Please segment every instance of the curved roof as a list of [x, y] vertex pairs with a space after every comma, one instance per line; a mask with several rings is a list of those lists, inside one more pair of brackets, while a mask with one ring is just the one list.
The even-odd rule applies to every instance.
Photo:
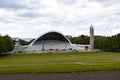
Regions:
[[55, 40], [67, 42], [71, 44], [70, 40], [65, 36], [58, 32], [52, 31], [53, 32], [49, 32], [45, 34], [44, 34], [40, 37], [34, 40], [32, 44], [36, 43], [37, 42], [47, 40]]

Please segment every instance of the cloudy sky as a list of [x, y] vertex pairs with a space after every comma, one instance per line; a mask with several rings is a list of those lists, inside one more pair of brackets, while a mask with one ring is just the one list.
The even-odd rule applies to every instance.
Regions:
[[94, 26], [95, 31], [95, 35], [103, 35], [108, 36], [120, 33], [120, 0], [0, 0], [0, 34], [4, 35], [7, 34], [11, 36], [11, 37], [30, 38], [34, 38], [40, 36], [40, 35], [49, 31], [57, 31], [62, 33], [66, 35], [78, 36], [82, 34], [89, 35], [89, 28], [91, 24]]

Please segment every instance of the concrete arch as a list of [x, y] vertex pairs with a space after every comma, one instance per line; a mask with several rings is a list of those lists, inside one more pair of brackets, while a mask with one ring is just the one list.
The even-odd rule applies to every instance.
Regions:
[[37, 38], [30, 44], [33, 45], [38, 42], [41, 41], [52, 40], [63, 41], [68, 43], [71, 44], [71, 42], [67, 37], [60, 33], [55, 31], [50, 31], [52, 32], [48, 32]]

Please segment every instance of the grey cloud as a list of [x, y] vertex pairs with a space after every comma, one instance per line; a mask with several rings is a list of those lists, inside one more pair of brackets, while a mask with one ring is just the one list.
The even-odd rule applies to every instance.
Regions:
[[104, 3], [109, 3], [114, 2], [112, 3], [120, 2], [120, 0], [88, 0], [90, 1], [94, 1]]
[[26, 6], [21, 3], [20, 3], [16, 0], [0, 0], [0, 8], [15, 9], [15, 10], [19, 9], [22, 9], [26, 7]]
[[66, 26], [76, 26], [80, 24], [73, 22], [69, 22], [57, 21], [52, 21], [52, 23], [51, 21], [52, 25], [57, 26], [55, 27]]
[[72, 5], [70, 4], [74, 4], [78, 1], [76, 0], [58, 0], [58, 2], [65, 4]]
[[40, 13], [28, 12], [27, 13], [19, 14], [17, 15], [21, 17], [22, 17], [35, 18], [39, 17], [43, 17], [46, 16]]
[[[0, 0], [0, 8], [7, 9], [14, 9], [14, 11], [11, 12], [13, 13], [9, 13], [9, 10], [1, 10], [5, 16], [1, 14], [0, 18], [1, 26], [5, 26], [3, 27], [3, 30], [7, 30], [3, 33], [7, 32], [8, 28], [4, 29], [6, 26], [10, 27], [14, 26], [10, 29], [14, 29], [16, 29], [13, 31], [20, 32], [18, 33], [30, 31], [27, 33], [24, 34], [26, 35], [21, 35], [25, 37], [29, 35], [35, 37], [33, 36], [40, 34], [38, 33], [42, 33], [38, 31], [40, 30], [43, 32], [50, 30], [56, 30], [60, 31], [64, 33], [65, 32], [70, 34], [73, 36], [81, 34], [88, 33], [89, 35], [89, 28], [92, 23], [94, 27], [95, 25], [95, 34], [106, 35], [111, 35], [115, 33], [111, 32], [116, 29], [116, 30], [120, 29], [120, 22], [119, 24], [120, 19], [120, 15], [119, 4], [117, 4], [120, 0], [86, 0], [86, 1], [88, 4], [85, 4], [81, 5], [78, 0], [55, 0], [53, 1], [57, 1], [57, 3], [49, 8], [49, 2], [46, 1], [45, 3], [39, 2], [40, 0], [37, 1], [33, 0]], [[101, 12], [97, 12], [96, 13], [97, 9], [95, 9], [96, 5], [94, 6], [95, 2], [92, 6], [91, 5], [89, 9], [87, 5], [91, 3], [95, 1], [96, 2], [101, 5], [97, 7], [99, 8], [100, 7]], [[64, 6], [66, 7], [66, 5], [70, 6], [68, 8], [72, 8], [74, 9], [70, 9], [73, 13], [74, 15], [68, 16], [71, 12], [67, 13], [67, 8], [65, 10], [61, 9], [65, 7]], [[60, 6], [62, 6], [62, 8], [57, 6], [55, 6], [60, 4], [64, 4]], [[18, 26], [20, 27], [20, 30], [17, 30], [19, 29], [14, 27]], [[7, 14], [10, 16], [11, 14], [11, 17], [10, 17], [6, 16]], [[74, 19], [68, 18], [72, 16], [73, 18]], [[9, 30], [10, 33], [13, 32], [12, 30], [11, 31]], [[17, 10], [17, 9], [22, 9], [24, 10]], [[91, 13], [92, 10], [95, 13]], [[90, 12], [90, 14], [86, 13], [89, 12]], [[78, 7], [79, 5], [81, 6], [79, 7]], [[11, 23], [10, 25], [8, 24]], [[76, 4], [77, 6], [75, 6]], [[26, 18], [27, 16], [27, 20]], [[12, 33], [11, 35], [13, 35]], [[78, 4], [77, 2], [78, 1]], [[72, 5], [74, 6], [71, 6]], [[77, 13], [79, 14], [76, 14]], [[80, 14], [81, 13], [83, 14]], [[22, 24], [23, 23], [25, 24]], [[2, 25], [3, 24], [5, 25]], [[74, 33], [76, 34], [73, 34]], [[69, 9], [68, 10], [69, 11]]]
[[120, 3], [120, 0], [88, 0], [90, 1], [94, 1], [102, 4], [106, 7], [117, 3]]
[[6, 23], [10, 23], [11, 21], [12, 20], [1, 18], [0, 17], [0, 22]]

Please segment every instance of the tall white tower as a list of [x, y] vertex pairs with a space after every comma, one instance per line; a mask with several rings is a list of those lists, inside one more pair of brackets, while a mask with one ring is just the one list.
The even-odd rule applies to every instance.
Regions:
[[90, 49], [91, 51], [94, 50], [94, 29], [92, 24], [90, 27]]

